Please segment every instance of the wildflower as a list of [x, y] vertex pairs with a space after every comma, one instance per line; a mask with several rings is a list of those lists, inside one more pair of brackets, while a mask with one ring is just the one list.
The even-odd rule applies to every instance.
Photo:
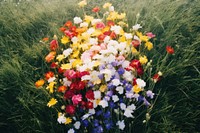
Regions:
[[137, 93], [136, 94], [140, 92], [141, 90], [141, 89], [138, 85], [134, 85], [133, 88], [133, 92]]
[[149, 89], [146, 93], [147, 97], [150, 97], [152, 100], [155, 94], [150, 90]]
[[80, 127], [81, 123], [78, 121], [77, 120], [74, 124], [75, 129], [80, 129]]
[[49, 63], [50, 62], [55, 58], [56, 52], [53, 51], [49, 53], [45, 58], [46, 62]]
[[78, 105], [82, 100], [82, 95], [78, 94], [79, 95], [75, 95], [72, 97], [72, 101], [74, 105]]
[[50, 38], [46, 37], [42, 39], [44, 42], [48, 41], [49, 39]]
[[100, 104], [103, 108], [108, 107], [108, 102], [106, 100], [102, 100], [99, 102], [99, 106]]
[[173, 54], [174, 53], [174, 49], [170, 46], [166, 46], [166, 50], [168, 54]]
[[47, 106], [50, 107], [54, 105], [58, 102], [55, 98], [50, 98], [52, 99], [48, 102]]
[[49, 72], [45, 73], [45, 77], [47, 81], [48, 79], [54, 77], [54, 73], [51, 71], [47, 71]]
[[62, 124], [66, 123], [66, 116], [65, 118], [64, 114], [59, 114], [59, 116], [57, 120], [59, 124]]
[[120, 128], [118, 129], [124, 130], [125, 126], [124, 120], [120, 121], [117, 121], [116, 125]]
[[99, 12], [100, 10], [100, 8], [98, 7], [94, 7], [92, 10], [92, 12]]
[[38, 80], [36, 83], [35, 81], [35, 86], [38, 88], [44, 85], [45, 81], [42, 79]]
[[86, 0], [83, 0], [77, 4], [81, 7], [83, 7], [87, 5], [87, 4]]
[[72, 129], [69, 129], [67, 133], [75, 133], [74, 129], [70, 128]]
[[64, 86], [59, 86], [58, 88], [58, 92], [65, 92], [67, 88], [67, 87], [63, 85]]
[[145, 44], [145, 47], [149, 50], [151, 50], [153, 48], [153, 44], [152, 43], [147, 41]]
[[139, 29], [143, 27], [139, 24], [137, 24], [135, 25], [131, 28], [135, 31], [137, 31]]
[[75, 17], [74, 19], [74, 23], [77, 24], [81, 23], [82, 21], [83, 20], [79, 17]]
[[65, 109], [66, 113], [67, 113], [71, 115], [73, 115], [75, 112], [75, 106], [71, 105], [67, 105], [66, 107], [66, 111]]
[[147, 57], [144, 55], [145, 56], [141, 56], [140, 55], [139, 60], [141, 64], [146, 64], [148, 61]]
[[72, 121], [73, 120], [69, 117], [67, 117], [66, 120], [65, 124], [70, 124]]
[[93, 100], [94, 100], [94, 92], [92, 90], [88, 90], [86, 93], [85, 97], [88, 99]]

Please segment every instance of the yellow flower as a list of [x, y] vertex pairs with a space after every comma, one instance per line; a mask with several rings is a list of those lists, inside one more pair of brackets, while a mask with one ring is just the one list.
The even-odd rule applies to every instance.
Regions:
[[84, 22], [90, 23], [94, 18], [92, 16], [88, 16], [86, 15], [84, 19], [86, 21]]
[[107, 20], [113, 20], [113, 22], [116, 18], [117, 20], [118, 13], [114, 11], [112, 12], [110, 12], [109, 17], [108, 15]]
[[99, 61], [95, 61], [93, 66], [96, 67], [100, 65], [100, 62]]
[[140, 63], [142, 64], [146, 64], [148, 61], [147, 57], [145, 55], [142, 57], [141, 55], [139, 58]]
[[138, 93], [142, 90], [138, 85], [134, 85], [133, 88], [133, 92]]
[[53, 89], [55, 84], [57, 83], [55, 82], [50, 82], [48, 86], [47, 85], [46, 89], [49, 89], [49, 93], [53, 93]]
[[80, 53], [79, 50], [77, 50], [73, 53], [72, 57], [74, 58], [78, 57], [79, 53]]
[[103, 8], [108, 8], [113, 5], [110, 3], [105, 3], [103, 6]]
[[100, 85], [102, 86], [98, 89], [102, 92], [105, 92], [107, 90], [107, 86], [105, 85]]
[[122, 13], [117, 15], [117, 19], [124, 19], [126, 17], [126, 13]]
[[65, 36], [63, 36], [62, 40], [61, 38], [61, 43], [64, 44], [68, 43], [69, 42], [70, 42], [69, 38]]
[[94, 33], [91, 34], [91, 36], [98, 36], [102, 34], [103, 33], [99, 30], [95, 30]]
[[118, 41], [121, 42], [125, 42], [126, 40], [125, 36], [121, 36]]
[[62, 63], [61, 68], [66, 70], [68, 69], [71, 69], [71, 64], [67, 63], [69, 64], [63, 64]]
[[136, 48], [132, 47], [131, 50], [133, 54], [138, 54], [138, 52]]
[[87, 6], [87, 4], [86, 0], [83, 0], [77, 4], [81, 7], [84, 7], [86, 4]]
[[146, 46], [148, 50], [151, 50], [153, 48], [153, 44], [152, 43], [147, 41], [145, 44], [145, 48]]
[[51, 99], [48, 103], [47, 106], [50, 107], [54, 105], [58, 102], [56, 99], [52, 98]]
[[70, 124], [72, 121], [72, 119], [68, 117], [67, 116], [65, 124]]
[[102, 99], [96, 99], [96, 104], [98, 105], [101, 100]]
[[122, 21], [120, 21], [119, 20], [118, 25], [128, 27], [128, 24]]
[[72, 63], [72, 67], [80, 66], [82, 64], [82, 60], [78, 59], [77, 59]]
[[149, 37], [144, 35], [140, 32], [136, 32], [138, 37], [139, 37], [141, 41], [147, 42], [149, 39]]
[[62, 60], [66, 57], [65, 56], [60, 54], [61, 55], [58, 55], [56, 59], [60, 62]]
[[110, 30], [110, 28], [111, 27], [107, 26], [103, 29], [102, 30], [103, 33]]

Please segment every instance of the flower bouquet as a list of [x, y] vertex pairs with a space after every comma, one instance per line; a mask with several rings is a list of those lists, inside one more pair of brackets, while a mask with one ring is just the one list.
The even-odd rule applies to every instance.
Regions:
[[[117, 13], [111, 3], [104, 3], [102, 10], [99, 6], [92, 9], [92, 15], [86, 15], [85, 13], [83, 18], [79, 17], [74, 17], [73, 21], [68, 21], [59, 29], [62, 33], [62, 37], [57, 37], [56, 34], [49, 43], [48, 38], [44, 38], [43, 41], [49, 45], [50, 52], [46, 55], [45, 60], [49, 67], [43, 78], [42, 78], [35, 83], [37, 88], [43, 88], [44, 85], [51, 97], [47, 105], [48, 107], [56, 109], [58, 113], [57, 121], [61, 124], [65, 124], [69, 133], [78, 132], [93, 132], [97, 133], [115, 131], [113, 132], [130, 131], [130, 125], [135, 116], [134, 115], [135, 111], [142, 106], [144, 106], [147, 113], [144, 122], [150, 119], [150, 116], [147, 110], [151, 109], [151, 100], [154, 99], [155, 94], [153, 92], [154, 85], [161, 79], [162, 73], [158, 71], [152, 74], [152, 60], [146, 55], [153, 49], [153, 43], [150, 41], [156, 36], [150, 32], [143, 33], [139, 30], [143, 27], [139, 24], [129, 27], [126, 21], [126, 13]], [[173, 54], [174, 52], [173, 47], [167, 46], [167, 54]], [[85, 0], [78, 3], [81, 9], [88, 3]], [[100, 18], [99, 12], [104, 11], [105, 11]]]

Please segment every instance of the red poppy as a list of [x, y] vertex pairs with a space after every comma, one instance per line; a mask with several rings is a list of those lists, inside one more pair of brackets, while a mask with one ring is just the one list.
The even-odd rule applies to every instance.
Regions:
[[167, 53], [172, 54], [174, 53], [174, 49], [170, 46], [166, 46], [166, 49]]
[[98, 7], [94, 7], [92, 10], [92, 12], [99, 12], [100, 10], [100, 8]]

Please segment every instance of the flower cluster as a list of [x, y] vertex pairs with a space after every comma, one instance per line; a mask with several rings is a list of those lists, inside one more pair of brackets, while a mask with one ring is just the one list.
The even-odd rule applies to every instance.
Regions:
[[[47, 42], [50, 44], [50, 51], [48, 55], [46, 55], [45, 60], [49, 65], [49, 71], [44, 74], [44, 78], [37, 81], [35, 84], [37, 88], [45, 86], [51, 97], [50, 101], [46, 105], [55, 108], [58, 112], [57, 122], [61, 124], [65, 124], [68, 128], [68, 132], [72, 133], [80, 130], [88, 132], [105, 132], [111, 130], [123, 130], [128, 127], [127, 121], [134, 118], [134, 113], [140, 104], [148, 107], [152, 106], [150, 100], [154, 98], [155, 94], [152, 92], [153, 88], [146, 87], [151, 83], [147, 83], [147, 78], [153, 85], [161, 79], [162, 75], [160, 71], [153, 75], [148, 75], [147, 70], [148, 72], [151, 68], [152, 59], [150, 61], [145, 53], [152, 50], [153, 46], [151, 41], [155, 36], [151, 31], [144, 34], [139, 31], [142, 27], [139, 23], [130, 28], [126, 22], [126, 13], [117, 13], [111, 3], [105, 3], [102, 9], [99, 7], [95, 7], [91, 10], [94, 16], [86, 15], [83, 18], [79, 17], [74, 17], [73, 21], [67, 21], [59, 30], [64, 34], [61, 38], [54, 36], [52, 41], [48, 42], [48, 39], [44, 37], [43, 42]], [[84, 0], [77, 4], [83, 9], [88, 3]], [[169, 45], [166, 49], [169, 54], [173, 54], [174, 50]], [[102, 10], [106, 10], [101, 19], [98, 13]]]

